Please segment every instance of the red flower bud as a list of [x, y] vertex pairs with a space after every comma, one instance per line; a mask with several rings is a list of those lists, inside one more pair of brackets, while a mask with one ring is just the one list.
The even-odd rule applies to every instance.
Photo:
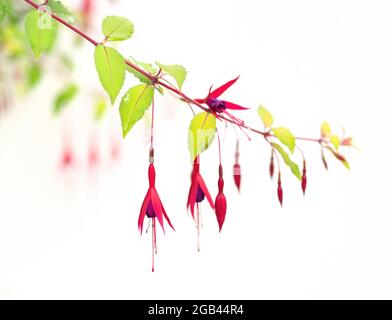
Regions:
[[304, 195], [305, 195], [307, 184], [307, 177], [306, 172], [307, 174], [306, 166], [306, 162], [304, 159], [303, 166], [302, 179], [301, 184], [302, 190]]
[[328, 170], [328, 164], [325, 158], [324, 152], [322, 150], [322, 161], [326, 170]]
[[223, 169], [222, 165], [220, 165], [219, 168], [218, 191], [219, 189], [218, 194], [215, 201], [215, 211], [219, 227], [220, 232], [222, 228], [225, 220], [227, 208], [227, 203], [226, 198], [223, 192], [224, 190]]
[[236, 187], [237, 187], [238, 191], [240, 191], [241, 183], [241, 168], [239, 163], [235, 163], [234, 166], [233, 171], [233, 175]]
[[218, 194], [215, 201], [215, 210], [218, 223], [219, 227], [219, 231], [221, 231], [222, 228], [225, 220], [227, 208], [227, 204], [225, 195], [222, 193], [218, 193]]
[[278, 183], [278, 188], [277, 192], [279, 201], [281, 205], [282, 207], [283, 205], [283, 191], [281, 183], [281, 176], [279, 172]]
[[239, 155], [240, 157], [239, 150], [239, 140], [237, 140], [236, 146], [235, 159], [235, 163], [233, 169], [233, 175], [236, 187], [240, 193], [241, 181], [241, 167], [239, 163]]
[[269, 171], [271, 179], [273, 178], [274, 174], [274, 156], [273, 151], [271, 154], [271, 158], [270, 162]]

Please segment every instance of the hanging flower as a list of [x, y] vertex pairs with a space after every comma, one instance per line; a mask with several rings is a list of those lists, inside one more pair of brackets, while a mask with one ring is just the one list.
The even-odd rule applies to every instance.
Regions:
[[138, 225], [140, 233], [142, 233], [144, 220], [146, 216], [149, 218], [154, 220], [157, 219], [161, 226], [164, 232], [164, 222], [163, 218], [165, 218], [170, 227], [175, 230], [171, 223], [170, 219], [169, 219], [163, 206], [157, 191], [155, 187], [155, 179], [156, 177], [154, 165], [155, 164], [151, 163], [148, 170], [149, 184], [149, 188], [143, 202], [140, 213], [138, 221]]
[[200, 166], [199, 157], [196, 157], [194, 161], [193, 168], [191, 176], [191, 184], [188, 196], [187, 204], [187, 208], [189, 209], [191, 213], [193, 218], [195, 218], [194, 213], [195, 204], [202, 202], [206, 197], [212, 209], [214, 209], [214, 204], [210, 194], [204, 181], [200, 173]]

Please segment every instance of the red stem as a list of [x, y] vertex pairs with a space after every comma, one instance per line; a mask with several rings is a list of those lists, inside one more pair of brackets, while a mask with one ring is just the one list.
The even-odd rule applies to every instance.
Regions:
[[[204, 106], [193, 99], [184, 94], [181, 90], [179, 90], [173, 86], [166, 83], [156, 76], [149, 73], [137, 66], [137, 65], [126, 59], [125, 60], [126, 64], [133, 69], [149, 79], [153, 83], [157, 84], [167, 89], [175, 94], [187, 102], [196, 106], [205, 111], [209, 111], [209, 109]], [[90, 37], [85, 33], [72, 25], [52, 12], [48, 12], [51, 16], [53, 18], [85, 39], [95, 46], [102, 44], [102, 43], [95, 40]], [[231, 118], [228, 118], [222, 115], [217, 115], [218, 118], [234, 124], [242, 128], [264, 136], [265, 137], [272, 135], [268, 132], [264, 132], [253, 128], [248, 126], [241, 122], [238, 122]], [[22, 0], [24, 1], [36, 9], [39, 9], [42, 5], [35, 2], [31, 0]], [[320, 139], [304, 138], [297, 138], [298, 140], [302, 140], [307, 141], [316, 142], [320, 143]]]

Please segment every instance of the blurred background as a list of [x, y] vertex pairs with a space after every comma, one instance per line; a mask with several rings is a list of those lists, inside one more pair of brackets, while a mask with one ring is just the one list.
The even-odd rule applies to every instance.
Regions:
[[[91, 8], [83, 0], [62, 0], [75, 15], [78, 25], [97, 40], [102, 39], [100, 27], [103, 18], [111, 14], [126, 16], [135, 24], [135, 33], [131, 40], [116, 46], [123, 54], [145, 61], [184, 65], [189, 71], [183, 90], [191, 97], [203, 97], [212, 84], [219, 85], [241, 74], [240, 80], [225, 97], [253, 109], [236, 114], [252, 126], [263, 128], [256, 110], [261, 103], [273, 113], [276, 124], [288, 127], [298, 136], [318, 138], [321, 124], [326, 119], [339, 136], [344, 127], [359, 148], [344, 152], [352, 168], [350, 172], [331, 157], [327, 158], [330, 169], [326, 172], [321, 162], [319, 146], [314, 143], [300, 142], [308, 162], [308, 191], [304, 199], [297, 180], [283, 168], [284, 208], [280, 208], [276, 195], [276, 181], [271, 182], [268, 173], [270, 149], [260, 137], [254, 136], [251, 142], [241, 135], [242, 192], [238, 195], [232, 179], [236, 134], [227, 130], [223, 151], [228, 211], [224, 228], [219, 235], [214, 213], [204, 203], [201, 253], [196, 253], [196, 228], [185, 208], [191, 167], [187, 144], [187, 131], [192, 115], [187, 106], [167, 94], [156, 100], [156, 154], [157, 188], [177, 232], [158, 233], [158, 251], [155, 274], [150, 272], [151, 236], [137, 233], [137, 218], [147, 187], [148, 145], [148, 114], [123, 141], [117, 103], [112, 107], [98, 80], [93, 59], [93, 48], [62, 26], [54, 49], [37, 63], [28, 47], [22, 26], [24, 13], [31, 9], [22, 0], [14, 0], [15, 16], [6, 18], [0, 28], [0, 298], [57, 298], [182, 299], [367, 298], [392, 298], [391, 207], [389, 199], [391, 174], [390, 129], [392, 74], [391, 2], [386, 0], [278, 1], [179, 1], [91, 1]], [[211, 192], [216, 195], [218, 172], [217, 146], [216, 142], [202, 159], [202, 173]], [[129, 75], [124, 91], [137, 82]]]

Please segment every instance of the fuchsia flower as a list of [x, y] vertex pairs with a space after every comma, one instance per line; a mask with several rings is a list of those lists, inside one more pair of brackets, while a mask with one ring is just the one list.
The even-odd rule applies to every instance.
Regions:
[[196, 102], [204, 104], [207, 104], [212, 111], [216, 113], [220, 113], [225, 112], [226, 109], [237, 110], [248, 110], [248, 108], [243, 107], [234, 103], [218, 99], [224, 92], [228, 89], [237, 81], [239, 77], [236, 78], [230, 81], [213, 91], [212, 90], [212, 86], [209, 93], [206, 98], [202, 99], [195, 99]]
[[215, 211], [219, 227], [220, 232], [222, 228], [225, 220], [227, 208], [227, 203], [226, 198], [223, 192], [224, 186], [223, 173], [223, 169], [221, 164], [219, 167], [218, 194], [215, 201]]
[[161, 226], [164, 232], [164, 222], [163, 218], [165, 218], [170, 227], [175, 230], [170, 221], [162, 204], [159, 196], [157, 191], [155, 187], [155, 179], [156, 177], [154, 165], [155, 164], [151, 163], [148, 170], [149, 184], [149, 188], [143, 202], [140, 213], [138, 221], [139, 230], [142, 234], [144, 220], [146, 216], [151, 219], [155, 220], [156, 217]]
[[200, 173], [200, 168], [199, 157], [195, 157], [191, 178], [191, 184], [188, 196], [187, 204], [187, 208], [190, 209], [193, 218], [195, 219], [194, 212], [195, 204], [203, 201], [206, 197], [212, 209], [214, 209], [214, 204], [210, 194], [204, 181]]

